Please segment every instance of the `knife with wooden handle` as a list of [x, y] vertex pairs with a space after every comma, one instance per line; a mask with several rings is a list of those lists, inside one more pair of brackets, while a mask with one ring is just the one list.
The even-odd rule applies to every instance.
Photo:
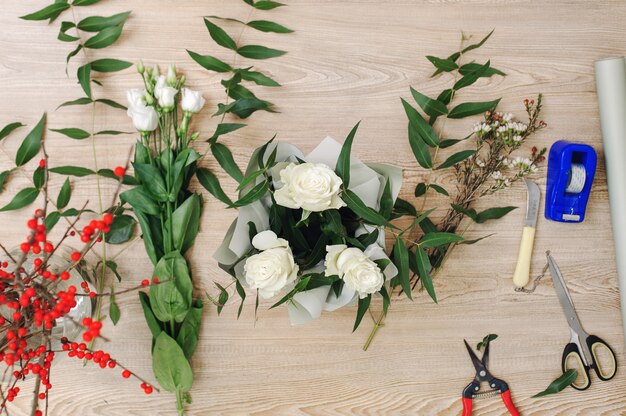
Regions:
[[513, 281], [516, 287], [522, 288], [528, 284], [530, 276], [530, 265], [534, 242], [535, 230], [539, 212], [540, 196], [540, 191], [538, 186], [535, 182], [525, 179], [527, 190], [527, 208], [516, 267], [513, 277]]

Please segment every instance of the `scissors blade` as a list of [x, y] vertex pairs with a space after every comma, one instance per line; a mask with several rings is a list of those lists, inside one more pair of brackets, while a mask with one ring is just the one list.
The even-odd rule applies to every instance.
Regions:
[[484, 371], [484, 367], [481, 361], [476, 355], [465, 339], [464, 341], [465, 345], [470, 356], [473, 364], [476, 370], [477, 377], [478, 375], [483, 369]]
[[583, 328], [574, 306], [570, 295], [563, 277], [556, 263], [550, 254], [547, 255], [549, 268], [552, 276], [555, 289], [560, 303], [569, 325], [572, 332], [572, 338], [582, 351], [584, 360], [591, 358], [591, 354], [585, 341], [588, 335]]

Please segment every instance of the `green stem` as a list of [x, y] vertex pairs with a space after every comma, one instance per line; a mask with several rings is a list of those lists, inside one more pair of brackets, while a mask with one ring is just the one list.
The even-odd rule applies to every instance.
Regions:
[[181, 416], [184, 414], [184, 410], [182, 398], [183, 393], [179, 388], [176, 392], [177, 409], [178, 411], [179, 416]]
[[366, 342], [363, 347], [363, 351], [367, 351], [375, 336], [378, 330], [382, 325], [382, 322], [385, 316], [385, 313], [381, 311], [379, 318], [375, 321], [374, 326]]

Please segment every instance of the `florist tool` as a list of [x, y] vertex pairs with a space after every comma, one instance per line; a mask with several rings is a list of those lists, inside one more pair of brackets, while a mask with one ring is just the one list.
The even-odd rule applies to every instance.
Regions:
[[[615, 355], [609, 345], [597, 336], [588, 334], [582, 327], [563, 277], [555, 261], [548, 251], [547, 256], [548, 264], [558, 298], [567, 320], [571, 333], [571, 340], [565, 347], [562, 358], [562, 368], [563, 372], [573, 368], [578, 370], [578, 374], [583, 377], [580, 383], [573, 382], [572, 387], [578, 390], [587, 390], [591, 384], [589, 375], [591, 367], [602, 381], [610, 380], [615, 376], [617, 367]], [[607, 358], [603, 361], [610, 361], [604, 369], [599, 360], [600, 353]], [[569, 366], [573, 360], [574, 366]]]
[[562, 222], [583, 222], [586, 208], [597, 164], [597, 157], [594, 149], [590, 145], [575, 143], [561, 140], [554, 143], [550, 150], [548, 161], [548, 168], [545, 211], [545, 217], [550, 220]]
[[538, 185], [534, 182], [524, 178], [527, 189], [527, 207], [525, 221], [518, 256], [517, 262], [513, 277], [514, 284], [519, 288], [523, 287], [529, 282], [530, 268], [530, 264], [534, 242], [535, 230], [539, 211], [540, 195], [540, 191]]
[[[465, 345], [469, 354], [476, 371], [475, 379], [463, 389], [462, 395], [463, 411], [462, 416], [472, 416], [472, 411], [473, 399], [492, 397], [499, 393], [506, 407], [512, 416], [519, 416], [519, 413], [513, 403], [510, 390], [506, 382], [491, 375], [487, 368], [488, 366], [490, 342], [486, 343], [482, 359], [480, 361], [465, 339], [464, 340]], [[488, 383], [492, 390], [483, 392], [479, 392], [481, 383], [483, 381]]]
[[626, 335], [626, 235], [624, 231], [626, 227], [626, 217], [623, 213], [626, 209], [626, 166], [624, 162], [626, 158], [626, 57], [618, 57], [596, 61], [595, 66], [596, 83], [599, 107], [600, 119], [606, 166], [606, 172], [612, 224], [619, 284], [621, 289], [621, 303], [622, 319]]

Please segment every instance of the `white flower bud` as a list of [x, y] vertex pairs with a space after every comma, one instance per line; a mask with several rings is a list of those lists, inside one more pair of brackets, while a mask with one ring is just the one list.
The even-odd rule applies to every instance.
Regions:
[[205, 104], [205, 100], [200, 92], [192, 90], [185, 88], [181, 90], [182, 94], [181, 105], [183, 111], [190, 113], [196, 113], [200, 111]]

